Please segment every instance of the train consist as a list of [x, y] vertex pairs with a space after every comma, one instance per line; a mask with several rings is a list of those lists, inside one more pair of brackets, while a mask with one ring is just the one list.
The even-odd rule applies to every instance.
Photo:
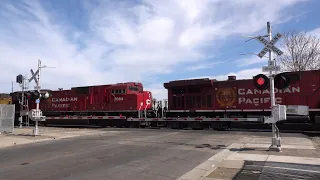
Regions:
[[12, 104], [12, 99], [10, 95], [11, 94], [2, 93], [0, 95], [0, 104]]
[[[238, 80], [233, 76], [229, 76], [227, 80], [221, 81], [206, 78], [202, 79], [177, 80], [164, 83], [164, 88], [168, 89], [168, 99], [155, 102], [152, 99], [152, 92], [144, 91], [142, 83], [131, 82], [96, 86], [74, 87], [69, 90], [61, 90], [56, 91], [48, 90], [41, 90], [41, 93], [46, 93], [50, 95], [46, 98], [41, 98], [40, 104], [40, 108], [46, 118], [45, 124], [93, 124], [103, 126], [132, 127], [141, 127], [150, 126], [154, 127], [163, 126], [174, 128], [181, 128], [190, 127], [196, 129], [210, 127], [216, 129], [222, 129], [231, 128], [233, 123], [261, 123], [264, 116], [270, 116], [270, 94], [267, 85], [259, 82], [268, 82], [267, 79], [258, 79], [258, 86], [256, 78], [252, 79]], [[293, 122], [297, 120], [310, 123], [319, 123], [320, 119], [320, 70], [307, 71], [284, 73], [285, 77], [290, 79], [290, 83], [286, 85], [281, 85], [281, 81], [277, 81], [275, 90], [277, 103], [294, 107], [294, 105], [301, 105], [308, 106], [309, 110], [305, 116], [296, 118], [295, 113], [288, 112], [287, 122]], [[25, 94], [27, 104], [23, 106], [18, 105], [21, 101], [21, 92], [16, 92], [12, 93], [12, 101], [16, 104], [17, 118], [22, 110], [31, 109], [35, 108], [35, 101], [40, 95], [36, 92], [28, 91]]]

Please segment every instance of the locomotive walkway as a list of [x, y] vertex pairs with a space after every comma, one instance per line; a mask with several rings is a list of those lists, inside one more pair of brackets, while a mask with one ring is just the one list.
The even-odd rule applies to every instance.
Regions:
[[[122, 179], [135, 180], [178, 180], [195, 180], [232, 179], [236, 180], [281, 179], [320, 179], [320, 152], [320, 137], [312, 138], [302, 134], [282, 133], [282, 152], [266, 152], [270, 143], [270, 132], [211, 131], [207, 130], [198, 131], [192, 130], [148, 129], [119, 129], [115, 128], [97, 129], [71, 129], [47, 128], [41, 127], [43, 136], [37, 138], [43, 141], [35, 144], [32, 136], [21, 136], [27, 133], [17, 132], [18, 135], [12, 136], [0, 135], [0, 144], [3, 145], [4, 140], [10, 138], [21, 138], [17, 144], [0, 148], [0, 180], [8, 180], [41, 180], [45, 179], [78, 180], [92, 179], [97, 180], [118, 180]], [[26, 140], [24, 144], [20, 145], [24, 139]], [[52, 137], [57, 137], [54, 141]]]

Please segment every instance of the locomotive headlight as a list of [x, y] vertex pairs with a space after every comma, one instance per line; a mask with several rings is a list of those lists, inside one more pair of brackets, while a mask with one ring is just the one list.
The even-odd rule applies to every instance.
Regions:
[[44, 96], [45, 99], [49, 98], [49, 96], [50, 96], [48, 92], [46, 92]]

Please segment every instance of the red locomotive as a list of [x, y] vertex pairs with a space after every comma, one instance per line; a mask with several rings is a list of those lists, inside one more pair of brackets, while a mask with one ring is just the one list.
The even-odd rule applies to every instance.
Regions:
[[[259, 78], [259, 87], [255, 81], [258, 79], [236, 80], [236, 76], [229, 76], [227, 81], [218, 81], [214, 79], [202, 79], [180, 80], [164, 83], [164, 87], [168, 90], [168, 100], [164, 100], [156, 102], [152, 102], [152, 94], [148, 91], [143, 91], [143, 84], [133, 82], [108, 85], [77, 87], [71, 88], [71, 90], [45, 91], [40, 92], [49, 92], [50, 98], [40, 101], [40, 108], [46, 118], [45, 123], [59, 123], [76, 124], [82, 121], [87, 124], [92, 124], [118, 126], [166, 126], [174, 128], [190, 127], [195, 128], [211, 127], [216, 129], [219, 128], [230, 128], [233, 122], [261, 122], [264, 116], [270, 116], [270, 93], [268, 89], [269, 86], [266, 79]], [[320, 119], [320, 70], [307, 71], [284, 73], [290, 80], [290, 85], [281, 85], [281, 81], [276, 78], [276, 88], [275, 90], [277, 103], [284, 105], [304, 105], [310, 107], [307, 116], [311, 123], [319, 123]], [[292, 113], [292, 109], [288, 108], [288, 121], [294, 120], [296, 116]], [[29, 104], [29, 109], [35, 108], [35, 100], [30, 97]], [[17, 95], [22, 93], [13, 93], [13, 102], [17, 99]], [[300, 115], [297, 120], [303, 119]], [[16, 111], [20, 111], [18, 107]]]
[[[131, 82], [126, 83], [121, 83], [109, 85], [78, 87], [74, 87], [69, 90], [60, 90], [56, 91], [46, 90], [41, 90], [42, 93], [49, 93], [49, 98], [45, 99], [41, 98], [40, 104], [39, 106], [42, 111], [44, 116], [47, 116], [50, 123], [77, 123], [81, 123], [81, 121], [88, 123], [88, 120], [94, 121], [98, 117], [98, 119], [118, 119], [117, 124], [124, 125], [125, 117], [128, 116], [137, 117], [139, 110], [150, 110], [152, 105], [151, 103], [152, 97], [151, 92], [143, 90], [143, 86], [141, 83]], [[37, 92], [26, 92], [28, 103], [28, 109], [35, 109], [36, 105], [35, 100], [38, 98], [33, 98]], [[71, 120], [75, 117], [81, 117], [87, 117], [85, 118], [79, 118], [80, 121], [73, 121], [69, 122], [61, 121], [64, 116]], [[21, 100], [21, 92], [18, 93]], [[19, 105], [17, 110], [20, 111]], [[55, 121], [55, 117], [57, 117], [57, 121]]]
[[[197, 79], [173, 81], [163, 84], [168, 91], [168, 97], [169, 109], [166, 116], [173, 117], [200, 117], [211, 118], [207, 123], [198, 118], [196, 122], [197, 126], [205, 125], [216, 126], [226, 126], [230, 127], [230, 122], [235, 121], [239, 121], [239, 117], [243, 121], [247, 121], [251, 118], [262, 118], [270, 115], [270, 93], [269, 88], [264, 90], [258, 89], [252, 79], [240, 80], [236, 80], [236, 76], [229, 76], [227, 81], [220, 81], [209, 79]], [[302, 105], [309, 106], [309, 116], [312, 122], [320, 121], [320, 70], [314, 70], [315, 71], [292, 72], [284, 74], [290, 79], [288, 86], [282, 86], [284, 88], [275, 88], [275, 92], [277, 104], [288, 105]], [[289, 115], [287, 120], [291, 122], [305, 120], [302, 116]], [[219, 122], [215, 121], [214, 117], [219, 117], [218, 120], [222, 121], [220, 117], [230, 118], [228, 122]], [[171, 123], [176, 127], [178, 123]], [[263, 82], [268, 82], [266, 78]], [[280, 87], [282, 84], [275, 85]], [[180, 122], [177, 126], [181, 126]]]

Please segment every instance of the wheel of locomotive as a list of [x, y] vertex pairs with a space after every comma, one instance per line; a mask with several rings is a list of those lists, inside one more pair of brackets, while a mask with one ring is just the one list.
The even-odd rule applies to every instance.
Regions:
[[160, 128], [158, 126], [158, 122], [151, 122], [150, 125], [151, 128]]
[[168, 122], [167, 125], [168, 128], [175, 129], [180, 129], [180, 127], [178, 123], [176, 122]]
[[201, 130], [205, 129], [201, 126], [200, 122], [194, 122], [190, 123], [190, 125], [193, 130]]

